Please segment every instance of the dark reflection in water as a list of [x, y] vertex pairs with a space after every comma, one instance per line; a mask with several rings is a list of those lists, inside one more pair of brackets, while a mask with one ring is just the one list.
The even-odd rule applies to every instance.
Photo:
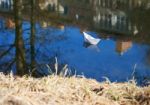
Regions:
[[[46, 66], [47, 63], [52, 67], [54, 67], [55, 59], [56, 56], [60, 65], [68, 64], [71, 69], [76, 71], [78, 75], [84, 74], [87, 78], [94, 78], [100, 81], [104, 79], [101, 77], [108, 77], [112, 81], [126, 81], [134, 77], [136, 78], [141, 85], [150, 79], [150, 33], [149, 29], [150, 25], [150, 0], [112, 0], [75, 0], [71, 2], [69, 0], [65, 0], [58, 2], [54, 0], [54, 3], [44, 4], [46, 3], [40, 3], [39, 8], [43, 9], [43, 15], [46, 10], [47, 15], [37, 16], [35, 27], [36, 31], [34, 50], [35, 55], [31, 55], [30, 50], [30, 25], [28, 19], [25, 18], [23, 24], [23, 36], [25, 43], [27, 64], [30, 65], [31, 61], [31, 56], [34, 58], [36, 67], [40, 75], [47, 75], [49, 72]], [[7, 70], [13, 70], [15, 73], [15, 48], [14, 43], [15, 37], [15, 33], [13, 28], [7, 26], [8, 19], [5, 15], [1, 14], [0, 23], [0, 70], [6, 73], [10, 71]], [[82, 32], [84, 30], [90, 30], [88, 33], [95, 37], [102, 39], [98, 45], [88, 45], [84, 40]], [[47, 14], [53, 14], [54, 16], [58, 16], [56, 21], [57, 25], [53, 24], [48, 18]], [[65, 17], [65, 21], [63, 20]]]

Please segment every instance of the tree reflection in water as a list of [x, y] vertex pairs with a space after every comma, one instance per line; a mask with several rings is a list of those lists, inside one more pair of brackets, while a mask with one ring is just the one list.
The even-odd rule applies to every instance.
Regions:
[[[71, 67], [76, 68], [80, 72], [84, 71], [86, 75], [90, 76], [99, 80], [100, 77], [94, 75], [99, 74], [100, 76], [107, 75], [111, 77], [112, 73], [108, 75], [110, 71], [104, 72], [103, 64], [107, 65], [107, 59], [108, 55], [112, 64], [117, 66], [112, 68], [110, 64], [111, 72], [115, 67], [115, 70], [119, 68], [120, 69], [116, 74], [121, 72], [125, 74], [124, 67], [126, 70], [127, 74], [135, 63], [134, 60], [139, 61], [139, 60], [134, 58], [134, 54], [141, 54], [140, 59], [140, 64], [138, 63], [137, 69], [135, 73], [135, 78], [142, 81], [146, 78], [149, 76], [144, 74], [145, 71], [147, 71], [149, 75], [148, 69], [145, 65], [149, 65], [145, 59], [148, 58], [149, 54], [147, 50], [149, 48], [150, 40], [149, 21], [150, 15], [149, 13], [150, 9], [148, 5], [150, 1], [133, 0], [129, 0], [133, 2], [119, 0], [77, 0], [73, 1], [67, 0], [57, 2], [57, 0], [45, 5], [45, 1], [41, 2], [38, 0], [28, 0], [21, 2], [22, 0], [19, 1], [15, 0], [16, 4], [14, 8], [15, 10], [15, 18], [13, 18], [12, 13], [7, 12], [0, 13], [2, 18], [0, 21], [0, 64], [0, 70], [8, 74], [8, 70], [14, 70], [15, 74], [21, 75], [31, 73], [34, 75], [47, 75], [48, 71], [42, 71], [48, 68], [44, 65], [49, 64], [51, 65], [54, 64], [53, 60], [56, 56], [60, 59], [60, 63], [69, 63]], [[91, 30], [97, 32], [102, 41], [98, 46], [84, 46], [82, 42], [82, 38], [81, 34], [78, 29], [78, 28], [70, 26], [71, 25], [76, 26], [83, 30]], [[96, 69], [92, 75], [93, 71], [89, 72], [90, 67]], [[87, 70], [80, 69], [82, 65], [81, 64], [88, 66], [83, 68]], [[90, 66], [85, 62], [93, 64], [97, 66]], [[16, 28], [14, 29], [14, 19]], [[117, 65], [123, 65], [121, 68]], [[22, 10], [21, 4], [24, 5]], [[122, 54], [123, 51], [123, 55], [118, 55], [118, 53]], [[38, 73], [34, 73], [35, 69]], [[142, 76], [140, 74], [143, 69]], [[86, 61], [88, 57], [90, 59], [87, 61]], [[142, 61], [144, 57], [145, 62]], [[117, 62], [118, 64], [114, 63], [113, 61]], [[41, 6], [44, 5], [42, 10]], [[16, 38], [14, 31], [16, 32]], [[42, 4], [40, 4], [39, 6], [38, 2]], [[85, 61], [80, 61], [80, 59]], [[141, 72], [140, 70], [138, 70], [142, 68]], [[97, 50], [95, 53], [95, 49]]]

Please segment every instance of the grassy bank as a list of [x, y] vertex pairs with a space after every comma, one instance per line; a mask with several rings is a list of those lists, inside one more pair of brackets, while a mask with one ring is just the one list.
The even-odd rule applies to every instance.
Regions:
[[0, 105], [150, 105], [150, 86], [146, 87], [140, 87], [136, 86], [135, 82], [131, 81], [126, 83], [111, 83], [108, 81], [101, 83], [97, 82], [97, 81], [84, 78], [80, 78], [74, 77], [69, 78], [56, 76], [51, 76], [39, 79], [37, 79], [29, 77], [24, 77], [20, 78], [20, 77], [15, 78], [10, 75], [9, 76], [5, 76], [1, 74], [0, 77]]

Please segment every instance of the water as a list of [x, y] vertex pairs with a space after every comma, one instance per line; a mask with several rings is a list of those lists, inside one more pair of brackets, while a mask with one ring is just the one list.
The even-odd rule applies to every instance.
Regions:
[[[85, 0], [79, 1], [69, 2], [65, 0], [59, 3], [61, 10], [59, 16], [69, 20], [70, 23], [60, 20], [60, 24], [61, 23], [65, 25], [64, 29], [57, 28], [49, 25], [47, 27], [47, 23], [51, 20], [42, 20], [37, 21], [36, 26], [36, 31], [35, 56], [36, 62], [40, 72], [40, 67], [45, 69], [44, 73], [47, 74], [46, 63], [53, 67], [54, 63], [54, 57], [57, 57], [59, 64], [68, 64], [69, 68], [78, 75], [83, 75], [88, 78], [93, 78], [99, 81], [105, 80], [102, 77], [106, 77], [113, 81], [117, 81], [119, 82], [126, 81], [134, 77], [140, 84], [144, 84], [146, 81], [150, 80], [150, 44], [150, 33], [149, 29], [150, 25], [150, 6], [149, 8], [150, 1], [142, 2], [138, 1], [138, 2], [135, 1], [131, 3], [127, 2], [129, 0], [123, 2], [118, 0], [110, 1], [112, 0], [103, 0], [83, 1]], [[15, 55], [15, 47], [11, 45], [13, 45], [15, 37], [15, 33], [13, 29], [4, 29], [5, 18], [3, 16], [0, 20], [1, 21], [0, 40], [0, 70], [4, 72], [8, 70], [15, 70], [15, 65], [14, 61]], [[24, 21], [23, 25], [23, 29], [27, 29], [23, 33], [24, 38], [26, 46], [26, 57], [29, 64], [30, 62], [29, 42], [30, 34], [30, 26], [28, 21]], [[89, 34], [93, 36], [102, 39], [98, 45], [87, 45], [84, 41], [82, 30], [87, 30]], [[53, 11], [49, 8], [51, 12], [55, 12], [55, 8]], [[7, 49], [9, 52], [4, 53]]]

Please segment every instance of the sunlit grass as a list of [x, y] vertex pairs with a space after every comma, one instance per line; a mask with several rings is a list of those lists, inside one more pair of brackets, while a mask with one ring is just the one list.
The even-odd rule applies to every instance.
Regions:
[[[60, 68], [59, 67], [58, 60], [56, 56], [55, 58], [55, 62], [53, 70], [54, 69], [53, 71], [51, 67], [50, 66], [50, 65], [47, 64], [46, 66], [48, 71], [49, 75], [58, 75], [62, 77], [65, 77], [73, 75], [71, 72], [71, 71], [67, 64]], [[75, 74], [74, 75], [75, 77]]]
[[65, 105], [117, 105], [149, 105], [150, 103], [150, 86], [144, 87], [139, 87], [137, 86], [135, 80], [124, 83], [111, 83], [107, 78], [107, 81], [100, 83], [94, 80], [84, 78], [84, 77], [80, 78], [75, 76], [69, 77], [60, 76], [53, 74], [53, 75], [41, 78], [36, 78], [24, 76], [25, 77], [15, 77], [12, 75], [6, 75], [0, 74], [0, 105]]

